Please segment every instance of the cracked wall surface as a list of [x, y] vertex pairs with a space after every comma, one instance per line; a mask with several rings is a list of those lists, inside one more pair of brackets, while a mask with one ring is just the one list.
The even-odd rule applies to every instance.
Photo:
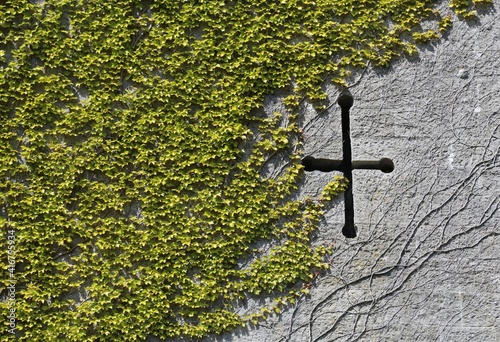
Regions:
[[[309, 295], [281, 314], [252, 329], [210, 338], [204, 341], [259, 342], [388, 341], [500, 341], [500, 152], [500, 0], [476, 21], [456, 23], [450, 33], [439, 42], [421, 47], [418, 57], [398, 61], [389, 69], [368, 69], [351, 91], [355, 101], [351, 111], [351, 130], [353, 159], [376, 159], [390, 157], [397, 168], [390, 174], [372, 170], [354, 170], [353, 177], [355, 217], [359, 237], [350, 240], [342, 237], [343, 203], [340, 199], [325, 215], [317, 241], [333, 243], [330, 272], [315, 281]], [[342, 159], [340, 108], [335, 105], [321, 116], [305, 103], [301, 114], [305, 140], [305, 154], [321, 158]], [[300, 195], [316, 197], [334, 173], [311, 172], [307, 174]], [[326, 85], [330, 101], [336, 101], [339, 91]]]

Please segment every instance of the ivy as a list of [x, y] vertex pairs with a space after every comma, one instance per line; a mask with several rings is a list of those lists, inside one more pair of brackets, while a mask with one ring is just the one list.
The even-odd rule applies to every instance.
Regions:
[[491, 0], [474, 0], [470, 1], [466, 0], [450, 0], [450, 7], [460, 16], [465, 19], [474, 19], [477, 15], [477, 7], [493, 4]]
[[[265, 319], [309, 291], [307, 285], [325, 268], [326, 246], [313, 246], [312, 239], [325, 206], [345, 189], [345, 179], [335, 176], [317, 199], [293, 199], [302, 175], [301, 136], [297, 121], [298, 105], [307, 100], [320, 110], [327, 104], [321, 84], [328, 80], [340, 87], [347, 86], [352, 72], [368, 65], [385, 66], [402, 54], [417, 53], [416, 45], [436, 40], [452, 26], [452, 15], [442, 17], [429, 0], [365, 1], [342, 0], [236, 1], [59, 0], [31, 1], [11, 0], [0, 3], [0, 224], [5, 232], [16, 232], [16, 336], [19, 340], [142, 341], [150, 334], [162, 338], [201, 337]], [[287, 109], [263, 119], [261, 115], [264, 97], [276, 91], [288, 94], [284, 101]], [[473, 18], [476, 8], [490, 1], [449, 0], [450, 7], [462, 18]], [[237, 310], [247, 298], [269, 296], [275, 300], [257, 311], [239, 315]], [[8, 273], [7, 238], [0, 259], [2, 270]], [[435, 28], [424, 32], [418, 25], [424, 20], [436, 23]], [[9, 302], [0, 304], [2, 317], [8, 317]], [[271, 167], [281, 160], [289, 161], [281, 171]], [[7, 273], [1, 284], [9, 285]]]

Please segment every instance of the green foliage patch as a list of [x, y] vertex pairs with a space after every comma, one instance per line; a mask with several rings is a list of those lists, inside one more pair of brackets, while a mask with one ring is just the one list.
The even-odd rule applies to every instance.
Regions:
[[[245, 1], [49, 0], [37, 2], [14, 0], [0, 3], [0, 223], [6, 235], [15, 234], [16, 334], [21, 341], [143, 341], [149, 334], [164, 338], [183, 336], [201, 337], [257, 321], [284, 306], [301, 293], [296, 284], [310, 282], [317, 271], [325, 268], [326, 246], [312, 247], [311, 240], [325, 204], [346, 188], [344, 179], [336, 177], [318, 200], [292, 199], [302, 175], [300, 133], [297, 123], [297, 107], [303, 99], [322, 109], [327, 99], [320, 86], [327, 79], [343, 88], [353, 70], [369, 65], [386, 66], [397, 56], [416, 53], [415, 44], [436, 39], [451, 26], [452, 19], [431, 8], [434, 1], [400, 0], [329, 0]], [[286, 94], [287, 111], [265, 119], [259, 115], [264, 97], [279, 89]], [[248, 298], [262, 295], [275, 297], [274, 303], [241, 317], [235, 310]], [[450, 6], [464, 17], [474, 16], [474, 1], [450, 1]], [[0, 259], [3, 275], [3, 292], [12, 279], [8, 271], [7, 238]], [[288, 161], [283, 171], [270, 178], [269, 165], [283, 159]], [[418, 25], [423, 19], [436, 23], [433, 30], [423, 32]], [[1, 305], [1, 317], [7, 317], [10, 308], [8, 300]], [[5, 318], [1, 336], [11, 337]]]

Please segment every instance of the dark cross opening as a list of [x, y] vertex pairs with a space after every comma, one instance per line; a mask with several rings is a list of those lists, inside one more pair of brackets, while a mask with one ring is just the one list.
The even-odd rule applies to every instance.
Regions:
[[353, 97], [348, 94], [344, 94], [339, 97], [337, 102], [340, 106], [342, 110], [342, 122], [343, 160], [319, 159], [309, 156], [305, 157], [302, 161], [306, 171], [320, 171], [324, 172], [341, 171], [348, 180], [348, 186], [344, 194], [345, 214], [345, 224], [342, 230], [343, 235], [348, 238], [354, 238], [357, 234], [357, 229], [354, 223], [354, 210], [352, 188], [352, 169], [378, 169], [385, 173], [391, 173], [394, 169], [394, 164], [391, 159], [383, 158], [377, 161], [369, 161], [365, 160], [357, 161], [352, 161], [349, 111], [353, 104]]

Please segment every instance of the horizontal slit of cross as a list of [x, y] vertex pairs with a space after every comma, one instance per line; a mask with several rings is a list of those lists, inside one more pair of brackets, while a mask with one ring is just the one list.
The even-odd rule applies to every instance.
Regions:
[[[315, 158], [311, 156], [307, 156], [302, 161], [302, 165], [304, 165], [304, 169], [309, 172], [313, 171], [330, 172], [335, 171], [339, 171], [343, 172], [347, 166], [342, 160], [335, 160], [319, 158]], [[377, 161], [370, 161], [366, 160], [354, 161], [351, 162], [352, 170], [357, 169], [372, 169], [379, 170], [385, 173], [391, 173], [394, 169], [394, 164], [392, 160], [388, 158], [383, 158]]]

